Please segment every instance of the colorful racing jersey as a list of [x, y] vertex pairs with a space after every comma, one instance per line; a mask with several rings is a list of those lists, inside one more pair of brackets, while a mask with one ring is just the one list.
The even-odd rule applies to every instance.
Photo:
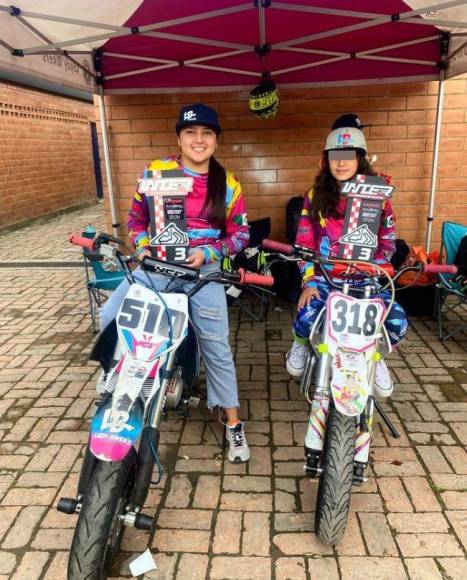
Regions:
[[[146, 166], [143, 177], [147, 177], [147, 171], [171, 170], [176, 169], [182, 170], [185, 175], [193, 178], [193, 191], [188, 194], [186, 200], [186, 226], [189, 243], [191, 248], [200, 246], [205, 256], [205, 264], [221, 260], [225, 256], [236, 254], [248, 246], [249, 234], [245, 202], [243, 197], [240, 183], [232, 172], [226, 170], [226, 194], [225, 205], [226, 219], [224, 232], [217, 226], [209, 222], [208, 210], [204, 206], [207, 195], [207, 184], [208, 174], [198, 174], [182, 166], [178, 157], [170, 157], [154, 160]], [[144, 248], [150, 248], [148, 229], [150, 218], [148, 203], [145, 194], [135, 192], [127, 221], [130, 239], [138, 251]]]
[[[339, 218], [320, 218], [319, 222], [311, 217], [311, 201], [313, 194], [312, 188], [305, 196], [303, 207], [297, 230], [296, 243], [319, 252], [323, 257], [337, 258], [339, 247], [339, 239], [343, 234], [344, 220], [347, 200], [342, 195], [339, 199], [337, 209]], [[395, 250], [395, 220], [390, 200], [385, 200], [383, 207], [378, 234], [378, 245], [373, 259], [377, 263], [384, 263], [389, 262]], [[316, 286], [314, 266], [313, 262], [300, 262], [300, 268], [303, 287], [309, 287]]]

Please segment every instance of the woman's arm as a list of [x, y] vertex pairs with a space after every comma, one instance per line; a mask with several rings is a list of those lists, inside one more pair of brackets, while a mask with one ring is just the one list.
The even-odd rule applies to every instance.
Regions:
[[[316, 248], [316, 243], [314, 229], [310, 220], [311, 210], [311, 201], [312, 191], [310, 191], [305, 195], [303, 207], [299, 221], [295, 243], [311, 249]], [[312, 261], [306, 262], [302, 261], [298, 263], [302, 277], [302, 286], [305, 288], [316, 288], [317, 286], [314, 277], [314, 264]]]
[[133, 245], [139, 253], [150, 249], [150, 242], [148, 232], [148, 228], [150, 220], [148, 203], [145, 195], [141, 193], [135, 192], [127, 219], [127, 224], [129, 232], [129, 236]]
[[225, 236], [208, 247], [203, 248], [205, 256], [205, 263], [209, 263], [222, 260], [223, 257], [238, 253], [248, 246], [249, 238], [249, 233], [245, 201], [242, 192], [241, 185], [234, 175], [228, 172], [227, 177], [226, 200], [226, 215]]

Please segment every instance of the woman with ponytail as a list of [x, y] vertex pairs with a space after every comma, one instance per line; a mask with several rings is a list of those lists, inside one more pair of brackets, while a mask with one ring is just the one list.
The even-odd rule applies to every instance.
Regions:
[[[193, 179], [193, 189], [186, 197], [185, 216], [190, 249], [186, 264], [200, 269], [204, 275], [219, 270], [223, 257], [240, 252], [248, 245], [249, 235], [245, 204], [239, 181], [215, 159], [214, 155], [221, 130], [215, 110], [203, 104], [193, 104], [183, 107], [180, 112], [176, 128], [180, 155], [156, 160], [147, 165], [145, 172], [177, 169]], [[228, 340], [229, 334], [227, 307], [224, 286], [217, 284], [207, 284], [191, 298], [192, 320], [198, 332], [201, 353], [205, 366], [209, 408], [220, 407], [224, 409], [227, 421], [227, 438], [229, 445], [228, 459], [233, 462], [249, 461], [250, 451], [244, 433], [244, 424], [239, 418], [238, 412], [239, 402], [235, 368]], [[140, 256], [150, 255], [150, 242], [148, 232], [150, 217], [147, 200], [144, 194], [136, 192], [134, 197], [128, 218], [129, 235]], [[101, 327], [105, 328], [115, 316], [128, 288], [124, 281], [106, 303], [101, 313]]]

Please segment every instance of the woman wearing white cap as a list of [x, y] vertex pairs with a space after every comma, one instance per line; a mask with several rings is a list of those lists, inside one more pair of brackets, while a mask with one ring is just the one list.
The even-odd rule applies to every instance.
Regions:
[[[352, 179], [356, 174], [365, 175], [376, 175], [366, 158], [367, 148], [365, 137], [362, 131], [363, 126], [357, 115], [349, 114], [337, 118], [327, 138], [321, 162], [320, 170], [312, 187], [305, 197], [304, 204], [297, 232], [296, 243], [320, 252], [325, 257], [336, 258], [339, 246], [338, 240], [343, 233], [346, 200], [340, 193], [340, 183]], [[293, 377], [300, 377], [303, 372], [307, 354], [306, 346], [312, 325], [325, 303], [330, 289], [323, 277], [315, 274], [313, 262], [301, 263], [302, 291], [298, 304], [298, 311], [293, 327], [294, 342], [287, 356], [287, 370]], [[389, 262], [395, 250], [395, 242], [394, 215], [390, 201], [386, 200], [383, 206], [380, 225], [378, 231], [378, 244], [374, 256], [375, 262], [384, 263]], [[407, 332], [408, 325], [405, 313], [401, 306], [394, 303], [385, 323], [392, 345], [397, 344]], [[389, 396], [392, 392], [392, 385], [387, 367], [383, 360], [377, 364], [375, 381], [378, 395]], [[380, 297], [389, 303], [390, 294], [383, 292]]]

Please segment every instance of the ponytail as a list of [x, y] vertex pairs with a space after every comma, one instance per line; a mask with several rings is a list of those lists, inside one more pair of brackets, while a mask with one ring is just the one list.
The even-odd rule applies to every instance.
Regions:
[[212, 156], [209, 161], [207, 192], [207, 197], [203, 209], [208, 209], [209, 220], [224, 231], [226, 219], [225, 211], [226, 187], [226, 172], [223, 166]]

